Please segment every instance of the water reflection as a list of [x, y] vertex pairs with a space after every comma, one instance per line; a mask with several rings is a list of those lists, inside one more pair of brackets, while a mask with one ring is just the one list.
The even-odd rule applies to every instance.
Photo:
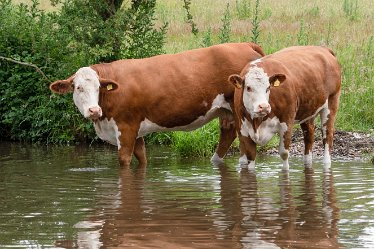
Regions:
[[315, 179], [314, 169], [306, 168], [304, 171], [304, 180], [301, 184], [301, 189], [296, 197], [293, 196], [292, 191], [293, 186], [289, 179], [288, 173], [282, 173], [280, 178], [281, 207], [278, 213], [278, 217], [277, 221], [280, 229], [276, 232], [275, 241], [277, 245], [283, 248], [343, 248], [338, 241], [338, 225], [340, 211], [336, 203], [336, 196], [333, 181], [333, 174], [327, 172], [323, 173], [322, 192], [323, 200], [318, 200], [318, 195]]
[[[304, 178], [299, 181], [293, 181], [287, 172], [280, 172], [278, 176], [270, 180], [268, 184], [273, 184], [275, 192], [270, 192], [263, 187], [263, 178], [259, 183], [256, 173], [245, 170], [238, 172], [234, 168], [224, 165], [215, 169], [220, 173], [218, 177], [205, 180], [197, 177], [186, 178], [184, 182], [160, 181], [147, 176], [146, 168], [124, 169], [119, 170], [118, 194], [107, 200], [106, 208], [98, 207], [97, 214], [75, 225], [81, 229], [75, 242], [59, 241], [56, 245], [64, 247], [95, 248], [117, 247], [122, 248], [258, 248], [343, 248], [338, 241], [338, 225], [340, 211], [336, 203], [336, 196], [333, 180], [333, 174], [325, 171], [321, 185], [317, 181], [313, 169], [307, 169], [297, 176]], [[206, 191], [201, 198], [196, 198], [195, 192]], [[208, 192], [218, 191], [216, 196]]]

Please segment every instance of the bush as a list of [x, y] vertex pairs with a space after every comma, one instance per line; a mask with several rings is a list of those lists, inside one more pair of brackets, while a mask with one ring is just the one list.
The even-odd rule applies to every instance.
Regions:
[[[82, 66], [124, 58], [135, 58], [146, 57], [162, 53], [166, 29], [166, 24], [158, 30], [154, 26], [154, 18], [155, 0], [133, 0], [129, 8], [121, 7], [123, 1], [114, 1], [116, 5], [108, 5], [112, 1], [96, 0], [92, 1], [84, 0], [68, 0], [63, 2], [58, 12], [47, 12], [39, 9], [39, 4], [38, 0], [33, 0], [31, 5], [13, 5], [10, 0], [0, 0], [0, 16], [5, 17], [0, 19], [0, 56], [36, 65], [52, 80], [65, 78], [69, 76]], [[71, 95], [63, 96], [54, 96], [47, 87], [51, 83], [44, 79], [34, 68], [4, 60], [0, 60], [0, 138], [5, 139], [61, 143], [93, 140], [95, 136], [92, 125], [81, 116], [74, 106]]]

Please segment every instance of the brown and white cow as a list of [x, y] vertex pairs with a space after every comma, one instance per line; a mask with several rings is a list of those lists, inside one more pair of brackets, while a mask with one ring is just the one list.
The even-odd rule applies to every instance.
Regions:
[[289, 166], [288, 161], [292, 130], [294, 123], [300, 123], [303, 132], [305, 148], [304, 155], [304, 164], [309, 167], [312, 163], [312, 148], [314, 140], [314, 119], [319, 114], [321, 118], [324, 150], [324, 164], [328, 169], [331, 164], [330, 154], [333, 146], [334, 124], [339, 102], [341, 83], [341, 73], [339, 64], [333, 52], [328, 48], [316, 46], [297, 46], [284, 49], [280, 51], [251, 62], [245, 66], [240, 75], [231, 75], [228, 80], [236, 86], [235, 97], [235, 107], [238, 135], [239, 133], [241, 156], [238, 163], [249, 168], [255, 168], [256, 144], [265, 145], [277, 132], [280, 136], [279, 153], [283, 161], [283, 168], [287, 170]]
[[264, 55], [262, 48], [253, 43], [227, 43], [188, 51], [176, 54], [166, 54], [143, 59], [136, 59], [122, 60], [80, 68], [76, 73], [66, 80], [59, 80], [51, 84], [50, 88], [53, 92], [62, 94], [72, 91], [74, 102], [84, 117], [92, 120], [97, 134], [101, 139], [118, 146], [120, 163], [125, 166], [129, 166], [133, 153], [141, 165], [146, 165], [146, 157], [143, 136], [152, 132], [163, 131], [189, 131], [202, 126], [213, 119], [219, 117], [221, 129], [220, 140], [212, 161], [221, 162], [228, 149], [236, 136], [232, 112], [235, 87], [227, 83], [227, 78], [234, 73], [240, 73], [241, 69], [250, 61], [260, 58]]

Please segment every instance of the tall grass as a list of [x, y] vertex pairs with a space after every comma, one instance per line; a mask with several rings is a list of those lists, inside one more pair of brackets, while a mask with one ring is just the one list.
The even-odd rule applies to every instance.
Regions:
[[[225, 31], [230, 41], [251, 41], [253, 37], [253, 30], [257, 30], [256, 39], [264, 49], [266, 53], [271, 53], [286, 47], [296, 45], [326, 45], [333, 49], [342, 67], [343, 75], [343, 84], [340, 105], [336, 125], [338, 129], [364, 131], [373, 133], [374, 127], [374, 35], [374, 1], [370, 0], [317, 0], [313, 1], [277, 0], [195, 0], [187, 1], [190, 20], [186, 20], [186, 11], [183, 6], [183, 1], [177, 0], [157, 0], [157, 8], [156, 12], [160, 28], [165, 22], [169, 23], [164, 51], [168, 53], [173, 53], [204, 46], [220, 43], [225, 15], [231, 13], [225, 22], [230, 24], [230, 28]], [[214, 130], [218, 131], [217, 123], [211, 123], [201, 129], [193, 132], [185, 133], [169, 133], [160, 138], [163, 142], [168, 141], [184, 155], [190, 150], [193, 155], [199, 154], [208, 155], [218, 140], [217, 135]], [[192, 23], [199, 32], [191, 33]], [[196, 147], [205, 147], [208, 151], [203, 152]], [[258, 12], [256, 18], [255, 9], [258, 3]], [[258, 18], [255, 25], [254, 19]]]
[[[199, 29], [205, 31], [196, 36], [186, 32], [187, 27], [179, 15], [180, 10], [176, 4], [179, 0], [159, 0], [158, 4], [168, 9], [169, 13], [174, 13], [168, 21], [170, 24], [165, 48], [167, 52], [172, 53], [205, 45], [219, 43], [219, 38], [222, 27], [222, 19], [227, 11], [226, 6], [230, 4], [231, 11], [230, 22], [231, 28], [230, 41], [251, 41], [253, 37], [253, 30], [260, 30], [256, 34], [256, 39], [268, 54], [286, 47], [296, 45], [325, 45], [334, 50], [342, 67], [343, 75], [342, 91], [339, 110], [336, 125], [337, 129], [348, 130], [364, 131], [373, 133], [374, 129], [374, 44], [373, 37], [368, 34], [374, 34], [374, 1], [368, 0], [297, 1], [289, 0], [282, 1], [272, 0], [217, 0], [191, 1], [190, 10]], [[196, 142], [197, 134], [201, 134], [201, 129], [197, 131], [183, 134], [184, 139]], [[256, 25], [254, 25], [255, 4], [259, 4], [259, 11]], [[177, 149], [185, 154], [188, 149], [182, 147], [180, 142]], [[208, 128], [214, 124], [212, 124], [208, 124]], [[219, 139], [215, 137], [215, 142]]]
[[215, 120], [210, 123], [206, 125], [201, 128], [191, 132], [173, 132], [172, 147], [177, 151], [183, 156], [211, 156], [218, 142], [218, 138], [219, 130], [218, 120]]

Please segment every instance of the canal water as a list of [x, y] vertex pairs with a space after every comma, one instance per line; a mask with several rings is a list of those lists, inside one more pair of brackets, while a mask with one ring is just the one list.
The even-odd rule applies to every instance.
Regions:
[[229, 157], [223, 166], [211, 166], [209, 159], [193, 158], [182, 158], [165, 147], [148, 147], [149, 166], [145, 169], [133, 166], [129, 169], [121, 169], [118, 165], [115, 147], [106, 146], [60, 146], [50, 147], [0, 142], [0, 248], [196, 248], [374, 248], [374, 177], [371, 163], [358, 161], [333, 161], [332, 171], [324, 173], [321, 160], [317, 160], [313, 169], [305, 170], [301, 158], [291, 158], [289, 172], [281, 172], [281, 163], [278, 157], [259, 157], [256, 172], [237, 169], [237, 156]]

